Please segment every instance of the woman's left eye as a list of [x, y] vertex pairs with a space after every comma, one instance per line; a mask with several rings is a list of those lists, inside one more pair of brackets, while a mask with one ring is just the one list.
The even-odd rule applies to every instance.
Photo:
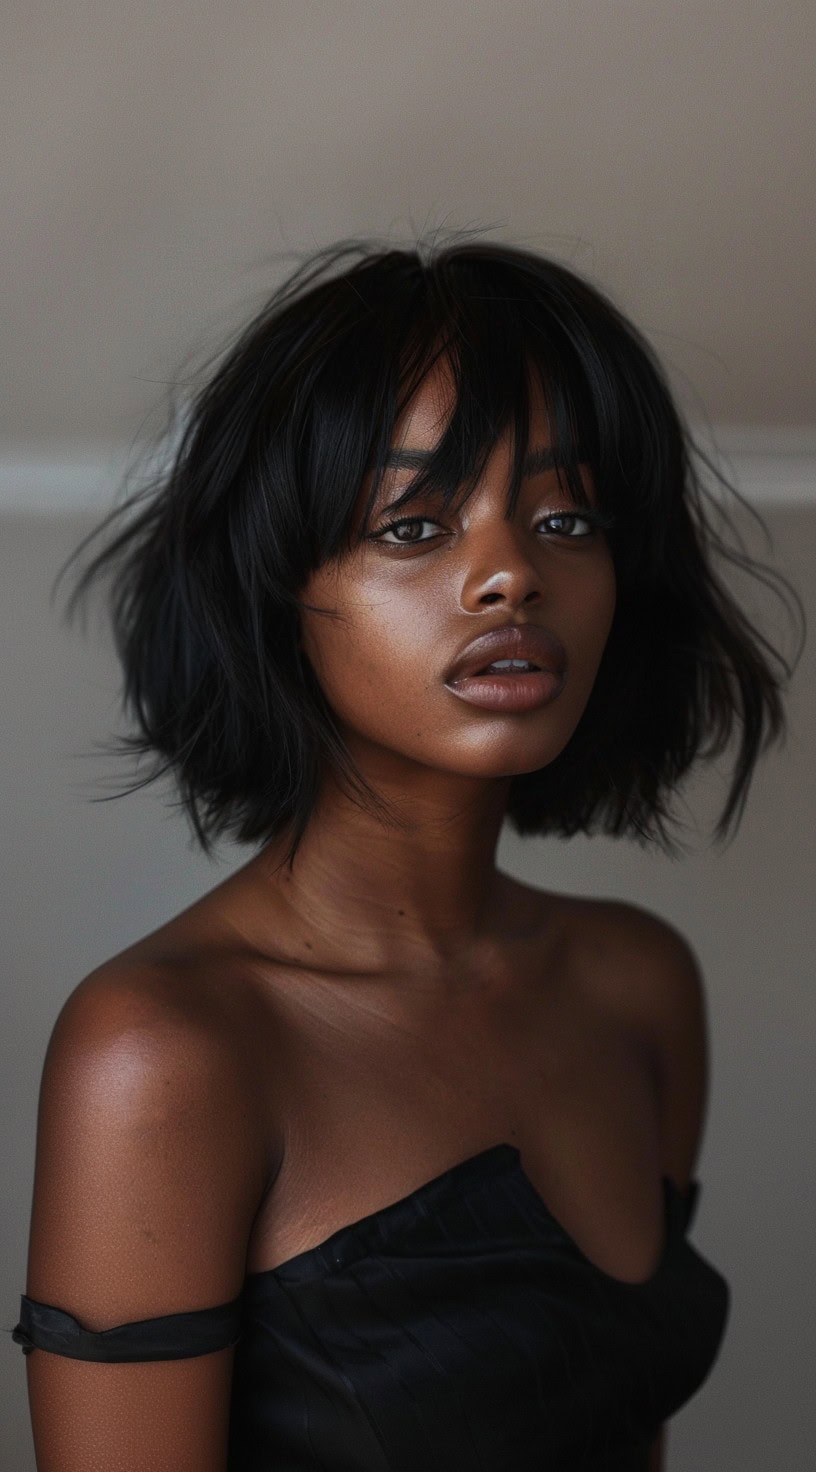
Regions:
[[[592, 536], [595, 529], [594, 520], [589, 517], [566, 511], [551, 513], [538, 524], [555, 523], [583, 523], [587, 530], [576, 535], [574, 532], [560, 534], [564, 540], [580, 540]], [[385, 540], [385, 532], [396, 531], [404, 527], [428, 525], [438, 526], [438, 523], [429, 518], [412, 517], [396, 520], [385, 525], [375, 536], [375, 540]], [[385, 544], [409, 546], [432, 540], [434, 537], [406, 537]]]
[[589, 530], [579, 534], [583, 537], [591, 535], [595, 529], [595, 523], [589, 518], [576, 513], [564, 512], [556, 512], [545, 518], [544, 522], [582, 522]]

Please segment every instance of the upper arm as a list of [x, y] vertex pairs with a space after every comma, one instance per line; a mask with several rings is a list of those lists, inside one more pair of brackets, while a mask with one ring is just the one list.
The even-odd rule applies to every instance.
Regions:
[[[695, 1175], [707, 1113], [710, 1066], [710, 1055], [705, 985], [700, 965], [692, 946], [671, 923], [638, 906], [620, 901], [600, 905], [601, 924], [598, 933], [604, 961], [597, 971], [615, 1004], [639, 1036], [654, 1071], [663, 1170], [683, 1189]], [[648, 1472], [661, 1472], [666, 1462], [667, 1430], [665, 1423], [649, 1446]]]
[[633, 904], [612, 902], [601, 909], [604, 985], [613, 989], [615, 1004], [623, 1010], [641, 1039], [653, 1069], [658, 1107], [663, 1169], [683, 1189], [694, 1176], [702, 1141], [708, 1104], [710, 1055], [705, 985], [698, 959], [686, 938], [669, 921]]
[[667, 922], [650, 915], [642, 928], [645, 964], [642, 1015], [645, 1032], [652, 1045], [656, 1069], [664, 1168], [677, 1185], [684, 1188], [696, 1174], [707, 1112], [710, 1070], [707, 1010], [704, 982], [698, 959], [688, 941]]
[[[162, 1003], [161, 989], [132, 980], [92, 975], [75, 989], [59, 1014], [48, 1044], [41, 1082], [26, 1295], [74, 1315], [86, 1329], [97, 1331], [138, 1320], [220, 1305], [238, 1297], [243, 1285], [248, 1236], [259, 1197], [257, 1129], [234, 1049], [207, 1024]], [[116, 1363], [77, 1360], [37, 1348], [25, 1357], [38, 1472], [211, 1472], [225, 1472], [233, 1351], [232, 1347], [192, 1358]]]

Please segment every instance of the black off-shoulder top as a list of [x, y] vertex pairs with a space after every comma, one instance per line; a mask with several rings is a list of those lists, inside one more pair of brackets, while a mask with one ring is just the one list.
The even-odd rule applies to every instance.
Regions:
[[645, 1283], [629, 1283], [610, 1276], [587, 1258], [552, 1215], [525, 1173], [517, 1147], [502, 1142], [458, 1163], [410, 1193], [272, 1269], [248, 1274], [239, 1298], [216, 1307], [158, 1317], [90, 1333], [71, 1314], [21, 1295], [21, 1316], [12, 1336], [27, 1354], [37, 1347], [75, 1358], [100, 1361], [138, 1361], [196, 1356], [234, 1345], [228, 1472], [647, 1472], [649, 1446], [660, 1426], [694, 1395], [712, 1370], [724, 1336], [731, 1298], [727, 1280], [686, 1240], [701, 1188], [695, 1179], [684, 1192], [664, 1175], [665, 1240], [658, 1267]]

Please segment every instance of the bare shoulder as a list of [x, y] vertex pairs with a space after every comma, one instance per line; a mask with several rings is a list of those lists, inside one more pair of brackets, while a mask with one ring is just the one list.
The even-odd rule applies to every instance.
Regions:
[[155, 1049], [163, 1047], [174, 1053], [180, 1051], [194, 1068], [197, 1060], [221, 1058], [225, 1063], [234, 1057], [235, 1045], [234, 1029], [223, 1026], [228, 1010], [217, 1005], [217, 994], [206, 975], [195, 975], [193, 969], [172, 961], [143, 959], [125, 960], [117, 957], [92, 971], [77, 984], [63, 1002], [52, 1031], [50, 1048], [66, 1041], [81, 1052], [86, 1046], [96, 1050], [103, 1041], [105, 1046], [127, 1046], [128, 1040], [149, 1035]]
[[683, 1190], [694, 1176], [705, 1127], [709, 1082], [709, 1043], [706, 993], [700, 964], [692, 945], [674, 924], [644, 907], [629, 901], [537, 891], [538, 919], [543, 951], [557, 967], [570, 992], [630, 1037], [649, 1080], [659, 1127], [662, 1170]]
[[639, 905], [619, 900], [592, 900], [582, 903], [572, 930], [573, 952], [582, 981], [603, 1006], [612, 1008], [638, 1036], [653, 1070], [661, 1117], [665, 1170], [683, 1188], [694, 1173], [701, 1146], [708, 1101], [710, 1049], [705, 984], [699, 960], [690, 942], [674, 924]]
[[697, 955], [687, 938], [668, 920], [637, 904], [616, 899], [582, 899], [569, 902], [572, 913], [566, 925], [570, 971], [600, 1004], [612, 1008], [641, 1032], [647, 1045], [658, 1053], [658, 1061], [679, 1032], [699, 1027], [705, 1007], [704, 981]]
[[52, 1092], [70, 1086], [81, 1073], [88, 1081], [82, 1088], [92, 1090], [97, 1079], [107, 1107], [138, 1112], [142, 1107], [199, 1120], [202, 1141], [215, 1142], [228, 1121], [234, 1133], [236, 1166], [244, 1172], [249, 1197], [262, 1195], [269, 1167], [252, 1030], [244, 1020], [238, 987], [232, 996], [199, 966], [142, 958], [126, 962], [116, 957], [88, 974], [71, 991], [59, 1011], [49, 1039], [43, 1072]]
[[705, 1005], [704, 984], [699, 961], [689, 941], [674, 924], [644, 907], [629, 901], [542, 891], [513, 880], [514, 902], [518, 912], [533, 916], [533, 933], [552, 961], [589, 1000], [629, 1021], [644, 1037], [649, 1049], [662, 1048], [676, 1025], [698, 1026]]
[[[79, 982], [64, 1002], [50, 1035], [40, 1088], [26, 1296], [73, 1317], [91, 1334], [180, 1313], [210, 1310], [235, 1301], [243, 1288], [249, 1238], [262, 1188], [257, 1125], [230, 1034], [219, 1036], [206, 1005], [191, 1006], [168, 973], [149, 965], [101, 968]], [[115, 1366], [82, 1362], [66, 1351], [37, 1348], [26, 1365], [38, 1467], [71, 1472], [103, 1465], [121, 1469], [171, 1466], [179, 1472], [220, 1472], [226, 1465], [233, 1349], [228, 1345], [214, 1351]]]
[[570, 951], [589, 981], [594, 983], [602, 993], [626, 1007], [651, 1009], [695, 991], [703, 984], [698, 959], [689, 941], [677, 927], [665, 918], [635, 903], [616, 899], [582, 899], [569, 901], [572, 914], [569, 926]]
[[571, 975], [581, 978], [603, 1000], [637, 1012], [639, 1007], [652, 1008], [663, 1000], [671, 1002], [672, 993], [694, 992], [703, 982], [696, 955], [686, 937], [670, 921], [633, 902], [541, 890], [512, 881], [516, 905], [533, 915], [536, 932], [551, 942], [553, 950], [566, 961]]

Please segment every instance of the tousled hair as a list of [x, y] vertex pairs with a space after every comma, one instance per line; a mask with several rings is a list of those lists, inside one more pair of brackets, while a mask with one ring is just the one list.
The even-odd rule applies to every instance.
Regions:
[[[68, 619], [101, 573], [110, 577], [107, 608], [124, 677], [122, 705], [135, 719], [136, 733], [105, 749], [159, 758], [152, 772], [116, 797], [171, 773], [198, 843], [207, 855], [219, 835], [256, 846], [288, 833], [287, 861], [292, 864], [328, 763], [355, 796], [388, 822], [400, 822], [358, 771], [299, 641], [300, 591], [312, 571], [351, 550], [368, 523], [396, 420], [439, 355], [448, 356], [457, 391], [451, 420], [427, 467], [410, 482], [400, 506], [432, 487], [446, 507], [472, 493], [498, 437], [512, 424], [514, 452], [507, 516], [516, 506], [529, 433], [528, 372], [538, 374], [566, 483], [577, 507], [589, 506], [578, 465], [588, 462], [600, 511], [607, 513], [617, 592], [612, 626], [586, 709], [565, 748], [548, 765], [510, 780], [505, 817], [519, 835], [605, 832], [678, 852], [668, 830], [671, 798], [696, 759], [718, 756], [739, 733], [728, 795], [714, 832], [719, 842], [739, 825], [757, 758], [787, 727], [780, 693], [793, 668], [748, 619], [718, 574], [715, 553], [772, 587], [786, 586], [805, 621], [801, 601], [786, 579], [719, 537], [695, 456], [765, 525], [691, 439], [652, 347], [604, 293], [561, 263], [513, 245], [456, 239], [401, 248], [368, 240], [343, 240], [303, 259], [234, 339], [188, 404], [172, 458], [79, 544], [58, 575], [118, 516], [127, 522], [88, 565], [68, 601]], [[366, 474], [373, 478], [362, 524], [353, 515]], [[169, 427], [180, 415], [171, 391]]]

